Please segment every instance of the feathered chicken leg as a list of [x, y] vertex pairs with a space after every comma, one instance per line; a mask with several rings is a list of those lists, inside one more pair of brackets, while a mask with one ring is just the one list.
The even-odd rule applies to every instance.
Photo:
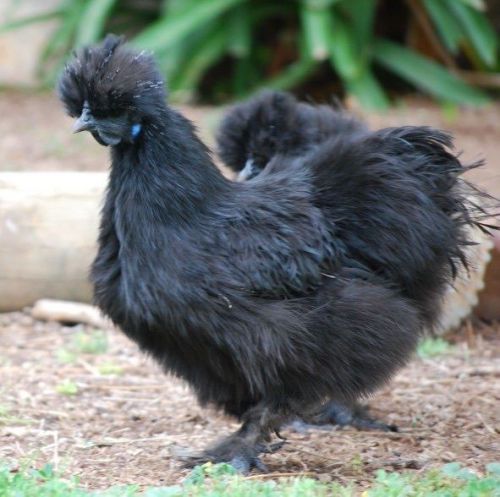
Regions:
[[370, 416], [368, 407], [357, 403], [352, 405], [348, 405], [334, 401], [330, 401], [323, 407], [321, 411], [308, 421], [311, 425], [326, 425], [330, 424], [340, 426], [351, 426], [360, 430], [375, 430], [397, 432], [398, 430], [397, 426], [385, 423]]
[[350, 404], [331, 401], [321, 407], [321, 409], [316, 411], [311, 415], [303, 415], [290, 423], [287, 428], [297, 432], [305, 432], [309, 430], [320, 429], [327, 430], [336, 426], [343, 427], [350, 426], [359, 430], [375, 430], [387, 432], [397, 432], [398, 428], [396, 425], [388, 424], [375, 418], [370, 415], [368, 406], [357, 403]]
[[292, 416], [290, 412], [283, 408], [270, 408], [267, 404], [260, 403], [245, 413], [242, 426], [238, 430], [215, 445], [205, 450], [201, 455], [187, 458], [186, 464], [190, 467], [207, 462], [220, 463], [225, 462], [230, 464], [239, 472], [246, 474], [255, 468], [261, 471], [266, 471], [266, 467], [258, 455], [265, 453], [272, 453], [280, 449], [285, 444], [283, 440], [270, 444], [272, 434], [277, 432]]

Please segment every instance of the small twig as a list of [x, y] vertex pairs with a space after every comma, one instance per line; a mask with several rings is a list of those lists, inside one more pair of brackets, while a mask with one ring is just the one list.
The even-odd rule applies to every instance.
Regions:
[[[466, 374], [471, 377], [475, 376], [479, 376], [481, 377], [486, 376], [490, 376], [499, 377], [500, 375], [500, 369], [492, 368], [484, 368], [480, 369], [475, 368], [468, 370], [464, 371], [464, 374]], [[462, 374], [461, 373], [456, 375], [458, 376]]]
[[78, 365], [79, 364], [87, 371], [93, 376], [100, 376], [100, 374], [98, 370], [86, 361], [80, 358], [77, 361]]
[[78, 323], [84, 323], [99, 328], [108, 328], [112, 326], [111, 322], [103, 316], [99, 310], [95, 307], [90, 305], [76, 302], [48, 299], [41, 299], [36, 302], [33, 307], [31, 313], [34, 318], [39, 320]]
[[33, 408], [18, 406], [20, 407], [16, 407], [17, 412], [18, 411], [32, 413], [40, 414], [41, 415], [45, 415], [56, 416], [56, 417], [68, 419], [70, 417], [67, 413], [60, 411], [51, 410], [47, 410], [36, 408], [37, 409]]
[[57, 471], [59, 467], [59, 441], [58, 432], [56, 429], [53, 433], [54, 442], [53, 459], [54, 465], [54, 469]]
[[371, 466], [376, 468], [380, 468], [382, 466], [387, 467], [391, 467], [394, 469], [420, 469], [426, 464], [423, 462], [415, 459], [399, 460], [395, 460], [381, 461], [380, 460], [374, 461], [368, 461], [365, 466]]
[[130, 391], [139, 390], [154, 389], [165, 388], [165, 384], [151, 385], [153, 384], [139, 385], [128, 385], [100, 384], [96, 384], [91, 386], [94, 388], [110, 389], [115, 390], [115, 389], [126, 390], [132, 390]]
[[335, 463], [330, 467], [341, 467], [345, 464], [344, 462], [340, 462], [336, 459], [326, 456], [317, 452], [314, 452], [295, 447], [293, 448], [294, 452], [298, 452], [310, 455], [315, 457], [318, 458], [329, 461]]
[[394, 439], [403, 438], [411, 438], [416, 436], [420, 436], [425, 433], [431, 433], [431, 431], [427, 429], [422, 429], [418, 430], [414, 430], [407, 432], [392, 432], [372, 431], [368, 432], [364, 431], [354, 431], [350, 434], [359, 436], [363, 437], [367, 437], [388, 438]]
[[132, 444], [136, 443], [153, 441], [166, 442], [171, 442], [171, 438], [159, 437], [143, 437], [145, 438], [131, 439], [109, 439], [98, 441], [94, 441], [93, 443], [98, 446], [109, 446], [121, 444]]
[[476, 415], [479, 419], [482, 424], [486, 429], [488, 431], [492, 434], [496, 434], [496, 432], [494, 428], [492, 427], [487, 423], [479, 412], [476, 412]]

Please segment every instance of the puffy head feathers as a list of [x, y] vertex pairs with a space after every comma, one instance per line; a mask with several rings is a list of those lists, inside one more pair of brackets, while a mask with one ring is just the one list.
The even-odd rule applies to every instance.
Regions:
[[124, 38], [109, 34], [101, 44], [84, 48], [76, 52], [73, 58], [66, 66], [60, 77], [57, 89], [69, 115], [76, 117], [80, 115], [86, 101], [92, 113], [95, 117], [111, 117], [127, 112], [140, 116], [154, 113], [160, 107], [164, 105], [166, 95], [164, 81], [151, 54], [133, 50], [124, 44]]

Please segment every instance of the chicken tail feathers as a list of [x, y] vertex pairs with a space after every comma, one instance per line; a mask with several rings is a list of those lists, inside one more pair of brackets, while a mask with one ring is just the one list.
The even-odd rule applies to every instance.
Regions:
[[359, 138], [355, 143], [340, 139], [328, 141], [308, 157], [315, 188], [315, 201], [334, 224], [336, 234], [344, 243], [350, 256], [400, 288], [405, 296], [418, 303], [429, 323], [433, 323], [439, 312], [439, 302], [446, 286], [452, 283], [460, 267], [468, 265], [467, 248], [476, 243], [478, 230], [489, 231], [493, 199], [470, 184], [463, 176], [468, 170], [479, 167], [481, 163], [465, 166], [453, 151], [452, 137], [441, 131], [427, 127], [401, 127], [384, 129]]

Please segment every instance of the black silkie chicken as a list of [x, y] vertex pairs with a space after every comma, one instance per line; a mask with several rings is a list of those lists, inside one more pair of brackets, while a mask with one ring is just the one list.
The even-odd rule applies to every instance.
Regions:
[[274, 156], [281, 155], [292, 157], [303, 155], [319, 144], [332, 137], [342, 135], [344, 140], [352, 140], [369, 131], [365, 125], [343, 111], [328, 105], [313, 105], [303, 102], [299, 102], [290, 94], [283, 92], [266, 90], [248, 101], [234, 106], [223, 117], [217, 136], [217, 148], [220, 157], [229, 168], [238, 173], [237, 179], [240, 181], [253, 178], [262, 171]]
[[[111, 146], [111, 174], [102, 213], [97, 255], [91, 272], [96, 304], [142, 349], [158, 360], [165, 370], [189, 382], [201, 404], [211, 404], [241, 419], [241, 428], [193, 461], [227, 461], [243, 472], [262, 465], [258, 456], [270, 449], [271, 435], [292, 418], [315, 419], [331, 399], [348, 404], [386, 382], [411, 357], [426, 320], [422, 308], [434, 314], [446, 284], [452, 279], [452, 267], [461, 260], [467, 225], [477, 223], [464, 198], [468, 188], [458, 177], [465, 169], [445, 147], [451, 142], [446, 134], [427, 128], [406, 128], [387, 130], [360, 137], [357, 141], [330, 140], [297, 160], [275, 158], [253, 181], [239, 183], [226, 180], [213, 164], [207, 149], [198, 139], [191, 123], [165, 103], [165, 85], [151, 56], [128, 49], [119, 38], [109, 36], [102, 44], [81, 50], [62, 73], [57, 89], [69, 115], [76, 117], [75, 131], [89, 130], [100, 144]], [[417, 178], [419, 170], [431, 182], [442, 182], [448, 186], [438, 195], [431, 195]], [[427, 164], [434, 164], [432, 175]]]

